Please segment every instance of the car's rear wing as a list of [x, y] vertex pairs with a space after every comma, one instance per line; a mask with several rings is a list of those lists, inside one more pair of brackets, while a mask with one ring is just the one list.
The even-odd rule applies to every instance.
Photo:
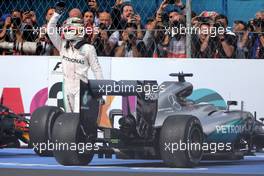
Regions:
[[157, 104], [158, 100], [159, 88], [157, 81], [145, 80], [142, 81], [138, 80], [123, 80], [119, 81], [109, 80], [90, 80], [86, 83], [81, 81], [80, 86], [80, 123], [85, 126], [88, 126], [88, 128], [84, 128], [88, 134], [94, 134], [93, 131], [97, 129], [97, 121], [99, 113], [100, 101], [103, 96], [137, 96], [136, 113], [136, 118], [139, 135], [147, 137], [151, 130], [152, 125], [154, 124], [157, 112]]

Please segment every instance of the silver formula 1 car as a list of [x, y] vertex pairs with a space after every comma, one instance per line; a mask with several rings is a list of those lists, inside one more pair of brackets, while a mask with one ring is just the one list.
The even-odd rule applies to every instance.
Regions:
[[[189, 74], [178, 73], [169, 75], [178, 77], [178, 81], [163, 82], [160, 86], [156, 81], [126, 81], [100, 80], [90, 80], [88, 84], [81, 82], [80, 101], [80, 113], [64, 113], [60, 108], [47, 106], [38, 109], [32, 114], [30, 125], [30, 138], [35, 150], [37, 154], [47, 156], [53, 155], [60, 164], [65, 165], [87, 165], [92, 159], [95, 153], [100, 157], [111, 158], [112, 154], [115, 154], [117, 158], [126, 159], [162, 159], [167, 166], [174, 167], [192, 167], [198, 164], [203, 159], [222, 159], [235, 160], [242, 159], [246, 155], [253, 155], [256, 148], [261, 149], [264, 147], [264, 126], [256, 117], [249, 112], [243, 111], [243, 104], [240, 110], [231, 110], [230, 106], [238, 104], [234, 101], [228, 101], [228, 107], [224, 110], [211, 104], [201, 103], [197, 104], [187, 98], [193, 93], [193, 87], [191, 83], [185, 81], [185, 78], [193, 75]], [[113, 127], [111, 128], [100, 127], [97, 122], [102, 102], [102, 96], [120, 96], [125, 97], [132, 96], [136, 97], [134, 113], [132, 113], [128, 97], [125, 102], [127, 108], [119, 109], [110, 110], [109, 117]], [[52, 141], [52, 151], [47, 148], [40, 150], [38, 143], [49, 143], [48, 147]], [[72, 147], [75, 144], [86, 144], [84, 148], [79, 145]], [[98, 136], [98, 131], [104, 135]], [[117, 121], [119, 126], [114, 128]], [[118, 90], [112, 88], [118, 86]]]

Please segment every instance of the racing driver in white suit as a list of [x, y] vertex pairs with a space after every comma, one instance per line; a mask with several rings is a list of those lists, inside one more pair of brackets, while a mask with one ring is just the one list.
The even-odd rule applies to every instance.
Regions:
[[62, 35], [59, 34], [57, 28], [57, 23], [62, 14], [58, 9], [51, 18], [47, 26], [47, 32], [49, 37], [53, 44], [59, 51], [62, 57], [63, 79], [63, 94], [65, 110], [67, 112], [72, 112], [79, 113], [79, 109], [80, 103], [79, 104], [80, 88], [80, 80], [81, 80], [87, 83], [88, 81], [88, 71], [90, 67], [91, 67], [96, 79], [103, 79], [101, 67], [98, 61], [96, 51], [94, 47], [85, 42], [84, 37], [84, 27], [83, 20], [75, 17], [69, 18], [63, 23], [63, 28]]

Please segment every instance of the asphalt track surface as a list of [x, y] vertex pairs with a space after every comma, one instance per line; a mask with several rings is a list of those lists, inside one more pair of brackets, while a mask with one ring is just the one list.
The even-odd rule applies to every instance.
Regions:
[[189, 169], [177, 168], [168, 168], [159, 160], [131, 160], [109, 159], [99, 159], [95, 156], [90, 166], [67, 166], [67, 167], [59, 165], [53, 157], [39, 157], [30, 149], [0, 149], [0, 175], [9, 176], [19, 176], [23, 175], [28, 176], [50, 176], [54, 175], [59, 176], [77, 176], [81, 175], [90, 176], [156, 176], [160, 175], [165, 176], [177, 176], [175, 175], [187, 176], [191, 175], [196, 176], [205, 175], [203, 176], [212, 175], [216, 176], [221, 175], [260, 175], [264, 175], [264, 154], [256, 154], [256, 156], [249, 156], [244, 159], [246, 160], [236, 161], [202, 161], [198, 167]]

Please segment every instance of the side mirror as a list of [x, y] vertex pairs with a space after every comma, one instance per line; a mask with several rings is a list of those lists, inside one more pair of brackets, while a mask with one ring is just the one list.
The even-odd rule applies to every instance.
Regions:
[[227, 106], [228, 104], [227, 109], [227, 111], [230, 111], [230, 106], [233, 106], [231, 105], [236, 106], [238, 105], [238, 102], [236, 101], [227, 101]]

